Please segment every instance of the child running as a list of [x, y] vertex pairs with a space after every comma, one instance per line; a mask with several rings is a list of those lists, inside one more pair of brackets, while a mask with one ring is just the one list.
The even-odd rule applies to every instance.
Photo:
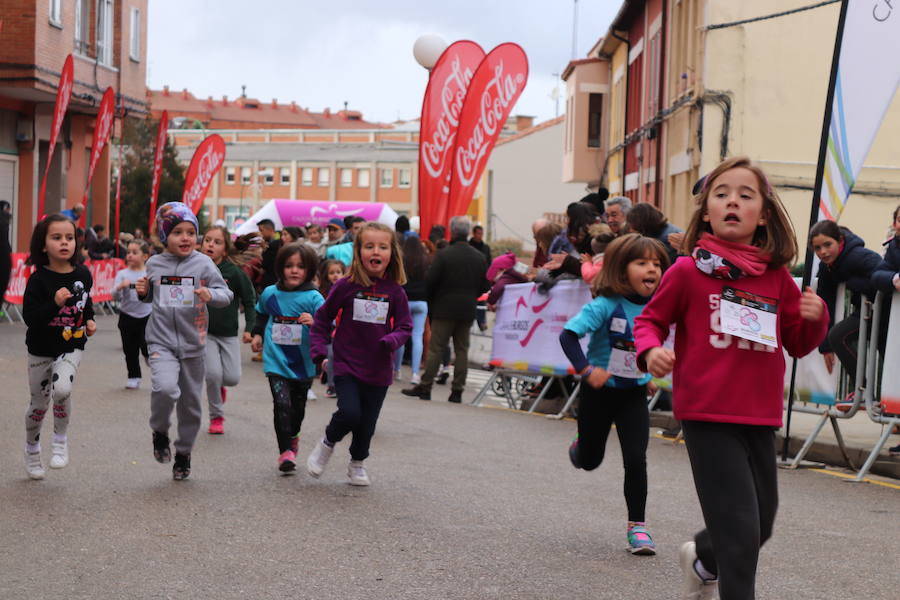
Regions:
[[318, 258], [314, 250], [300, 241], [282, 247], [277, 254], [274, 262], [277, 284], [266, 287], [261, 294], [256, 309], [256, 322], [253, 328], [252, 351], [263, 351], [263, 368], [268, 380], [273, 399], [274, 427], [279, 451], [278, 468], [284, 475], [292, 475], [295, 471], [300, 429], [304, 418], [308, 391], [315, 373], [315, 367], [310, 356], [309, 326], [313, 323], [313, 315], [325, 300], [312, 283], [317, 268]]
[[26, 440], [25, 457], [26, 472], [31, 479], [43, 479], [45, 472], [41, 457], [40, 434], [42, 423], [52, 400], [53, 406], [54, 430], [50, 468], [64, 468], [69, 462], [67, 430], [71, 408], [71, 390], [87, 337], [93, 335], [96, 329], [90, 293], [93, 281], [88, 269], [79, 263], [80, 246], [76, 240], [76, 228], [73, 222], [61, 214], [52, 214], [40, 221], [34, 229], [30, 244], [28, 263], [36, 267], [26, 284], [23, 303], [23, 317], [27, 326], [28, 374], [31, 398], [25, 421]]
[[[667, 271], [656, 294], [635, 320], [635, 337], [640, 367], [661, 378], [674, 370], [674, 414], [682, 423], [696, 489], [707, 527], [680, 548], [680, 563], [684, 574], [682, 599], [713, 598], [717, 582], [721, 600], [749, 600], [755, 597], [755, 580], [760, 547], [771, 537], [778, 501], [774, 434], [782, 423], [785, 363], [782, 347], [797, 358], [810, 353], [822, 340], [827, 332], [828, 314], [822, 301], [809, 287], [801, 293], [786, 268], [797, 255], [797, 241], [783, 205], [761, 169], [744, 156], [723, 161], [705, 179], [682, 247], [689, 256], [682, 257]], [[674, 350], [662, 347], [672, 323], [676, 324]]]
[[209, 434], [220, 435], [224, 433], [224, 418], [225, 388], [237, 385], [241, 377], [240, 341], [238, 337], [239, 305], [243, 305], [245, 325], [241, 340], [245, 343], [251, 343], [251, 330], [256, 318], [255, 311], [256, 294], [249, 279], [233, 260], [232, 256], [236, 254], [229, 231], [223, 226], [213, 226], [206, 231], [201, 246], [201, 252], [209, 256], [218, 267], [221, 275], [233, 295], [233, 301], [224, 308], [208, 307], [209, 321], [205, 357], [207, 397], [209, 408]]
[[208, 316], [206, 304], [222, 309], [232, 301], [233, 295], [220, 274], [219, 270], [209, 257], [195, 250], [198, 224], [197, 219], [187, 206], [180, 202], [169, 202], [159, 208], [156, 217], [156, 231], [166, 251], [150, 258], [147, 264], [147, 275], [136, 282], [136, 290], [140, 299], [153, 305], [146, 331], [152, 382], [150, 426], [152, 430], [154, 458], [161, 463], [171, 462], [169, 431], [173, 409], [178, 409], [178, 437], [174, 443], [176, 451], [172, 478], [177, 481], [187, 479], [191, 471], [191, 451], [202, 420], [201, 397], [205, 374], [204, 361]]
[[[323, 297], [327, 298], [333, 285], [340, 279], [346, 275], [346, 267], [342, 261], [335, 259], [326, 259], [321, 262], [318, 271], [318, 280], [319, 290]], [[327, 357], [323, 371], [322, 376], [323, 381], [326, 385], [326, 397], [332, 398], [336, 397], [333, 379], [333, 351], [332, 344], [329, 342], [327, 350]]]
[[[567, 322], [560, 336], [560, 343], [573, 366], [587, 384], [582, 387], [578, 416], [578, 435], [568, 451], [573, 466], [589, 471], [596, 469], [603, 461], [607, 439], [611, 428], [615, 424], [624, 462], [624, 490], [628, 515], [627, 548], [632, 554], [651, 555], [656, 553], [655, 546], [645, 524], [647, 485], [646, 453], [649, 436], [649, 417], [646, 398], [650, 376], [636, 368], [633, 330], [635, 317], [640, 313], [658, 286], [663, 270], [668, 267], [668, 255], [662, 244], [654, 239], [634, 234], [628, 234], [615, 239], [605, 250], [605, 266], [596, 277], [593, 288], [596, 298]], [[578, 339], [591, 334], [587, 358], [583, 352]]]
[[148, 354], [145, 337], [145, 329], [151, 310], [151, 306], [141, 301], [134, 290], [136, 281], [146, 276], [145, 264], [149, 257], [149, 245], [144, 240], [136, 240], [128, 243], [125, 260], [126, 268], [119, 271], [116, 275], [114, 283], [114, 297], [118, 304], [120, 312], [118, 322], [127, 371], [126, 389], [138, 389], [141, 383], [142, 375], [140, 364], [140, 354], [147, 360]]
[[353, 434], [348, 471], [349, 484], [366, 487], [371, 482], [363, 462], [369, 455], [370, 444], [387, 390], [393, 379], [392, 354], [411, 337], [412, 323], [406, 295], [402, 287], [406, 279], [397, 239], [392, 230], [383, 224], [368, 222], [363, 225], [354, 241], [352, 262], [349, 276], [334, 284], [322, 308], [316, 313], [311, 334], [313, 360], [318, 364], [325, 360], [333, 323], [340, 310], [342, 315], [333, 340], [334, 382], [337, 395], [337, 410], [333, 415], [323, 438], [314, 448], [307, 461], [308, 472], [315, 478], [322, 474], [336, 444], [349, 433]]

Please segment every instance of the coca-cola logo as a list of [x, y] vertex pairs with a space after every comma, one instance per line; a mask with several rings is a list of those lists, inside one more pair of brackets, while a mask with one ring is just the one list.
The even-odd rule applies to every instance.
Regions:
[[456, 172], [461, 184], [466, 187], [472, 185], [477, 174], [479, 165], [501, 130], [512, 104], [525, 80], [524, 73], [509, 74], [504, 71], [504, 64], [501, 60], [494, 68], [493, 76], [487, 83], [479, 100], [480, 113], [472, 129], [468, 139], [460, 140], [456, 152]]
[[155, 153], [152, 183], [153, 196], [155, 199], [160, 179], [163, 152], [166, 141], [167, 133], [166, 125], [167, 121], [167, 113], [164, 111], [159, 127], [157, 143]]
[[89, 180], [91, 174], [93, 174], [103, 148], [109, 136], [113, 118], [113, 108], [112, 103], [105, 103], [101, 106], [94, 144], [92, 150], [91, 161], [89, 167]]
[[461, 56], [457, 55], [453, 58], [449, 72], [437, 91], [440, 102], [440, 115], [437, 120], [435, 128], [429, 140], [423, 140], [420, 146], [421, 160], [429, 175], [434, 178], [440, 177], [446, 170], [446, 162], [454, 143], [457, 129], [468, 86], [474, 74], [471, 68], [462, 68]]
[[225, 154], [224, 149], [217, 148], [216, 139], [211, 139], [204, 149], [196, 163], [196, 171], [194, 171], [194, 177], [186, 188], [182, 202], [196, 211], [200, 206], [195, 207], [194, 204], [199, 202], [205, 194], [213, 177], [224, 161]]

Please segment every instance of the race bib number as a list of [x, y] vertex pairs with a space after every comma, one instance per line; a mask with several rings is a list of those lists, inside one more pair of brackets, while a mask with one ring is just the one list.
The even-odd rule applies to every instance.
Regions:
[[612, 375], [619, 377], [631, 379], [639, 379], [645, 375], [637, 368], [637, 355], [635, 346], [633, 342], [617, 341], [611, 350], [609, 362], [606, 370]]
[[194, 302], [194, 277], [170, 276], [161, 276], [160, 281], [160, 302], [163, 307], [184, 307], [193, 306]]
[[369, 293], [360, 293], [354, 298], [353, 315], [353, 320], [355, 321], [378, 324], [386, 324], [390, 306], [389, 298], [385, 295]]
[[722, 332], [772, 347], [777, 347], [777, 300], [758, 295], [731, 287], [725, 286], [721, 293], [720, 316]]
[[303, 326], [299, 321], [299, 317], [274, 317], [271, 333], [272, 340], [275, 344], [282, 345], [298, 345], [302, 343]]

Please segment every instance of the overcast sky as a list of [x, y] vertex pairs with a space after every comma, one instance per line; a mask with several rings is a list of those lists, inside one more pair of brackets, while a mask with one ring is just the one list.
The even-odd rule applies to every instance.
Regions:
[[[384, 122], [418, 117], [428, 73], [413, 60], [412, 43], [423, 33], [437, 33], [448, 42], [470, 38], [488, 51], [501, 42], [516, 42], [524, 48], [530, 63], [529, 81], [512, 114], [534, 115], [539, 122], [557, 115], [551, 93], [557, 83], [553, 73], [560, 73], [573, 55], [573, 0], [280, 0], [153, 0], [149, 1], [148, 84], [154, 90], [168, 84], [174, 91], [186, 88], [199, 97], [239, 97], [242, 85], [247, 85], [247, 95], [267, 102], [276, 97], [282, 103], [293, 101], [316, 112], [341, 109], [345, 101], [368, 120]], [[577, 58], [582, 58], [605, 31], [621, 4], [621, 0], [578, 0]], [[565, 108], [561, 97], [559, 112]]]

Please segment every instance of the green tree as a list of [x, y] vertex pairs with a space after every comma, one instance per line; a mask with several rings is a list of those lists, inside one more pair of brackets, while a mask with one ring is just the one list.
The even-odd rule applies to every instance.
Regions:
[[[159, 120], [126, 118], [123, 129], [124, 148], [122, 171], [120, 232], [133, 232], [137, 227], [147, 233], [149, 214], [153, 164]], [[167, 139], [163, 154], [161, 178], [159, 188], [157, 206], [172, 201], [181, 201], [186, 168], [177, 162], [177, 153], [173, 145]], [[115, 211], [115, 184], [111, 186], [110, 222], [113, 222]]]

